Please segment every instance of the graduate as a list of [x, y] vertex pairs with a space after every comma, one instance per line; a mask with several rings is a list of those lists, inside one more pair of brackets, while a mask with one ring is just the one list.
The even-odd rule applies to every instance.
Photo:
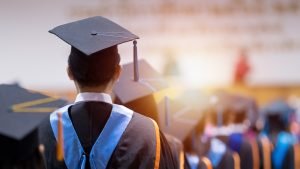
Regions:
[[[132, 169], [172, 169], [176, 167], [169, 155], [170, 149], [164, 142], [165, 138], [161, 134], [155, 121], [121, 105], [113, 104], [111, 96], [114, 84], [117, 82], [121, 73], [120, 58], [117, 45], [130, 41], [134, 41], [134, 60], [137, 61], [137, 55], [136, 40], [138, 37], [119, 25], [103, 17], [97, 16], [61, 25], [49, 31], [67, 43], [72, 46], [68, 61], [68, 66], [67, 71], [70, 79], [74, 81], [78, 93], [75, 102], [59, 109], [52, 113], [48, 122], [44, 124], [43, 131], [46, 151], [47, 167], [53, 169], [57, 168], [61, 169], [65, 168], [72, 169]], [[56, 145], [59, 141], [59, 123], [62, 122], [63, 134], [63, 160], [56, 157], [55, 149]], [[135, 69], [133, 81], [138, 79], [138, 70]], [[126, 85], [123, 90], [126, 91]]]
[[202, 117], [195, 128], [195, 130], [189, 135], [189, 139], [185, 140], [185, 149], [189, 152], [188, 159], [192, 169], [224, 169], [222, 168], [231, 169], [236, 169], [240, 168], [240, 163], [239, 154], [235, 153], [227, 146], [228, 130], [224, 125], [224, 115], [228, 112], [226, 107], [224, 103], [220, 101], [220, 96], [212, 96], [210, 99], [211, 104], [201, 113]]
[[295, 157], [294, 146], [296, 142], [295, 138], [292, 135], [289, 131], [289, 124], [290, 118], [296, 111], [290, 107], [285, 101], [281, 100], [276, 100], [267, 105], [262, 111], [265, 119], [265, 123], [263, 131], [260, 136], [259, 141], [259, 146], [261, 162], [261, 168], [266, 169], [291, 169], [298, 168], [294, 165], [296, 164]]
[[[259, 155], [258, 151], [254, 151], [254, 148], [258, 148], [251, 145], [255, 144], [249, 141], [245, 135], [245, 134], [248, 129], [248, 125], [246, 124], [247, 118], [247, 111], [243, 105], [237, 105], [240, 103], [236, 102], [235, 105], [232, 105], [227, 116], [227, 123], [226, 121], [230, 133], [227, 139], [227, 144], [229, 148], [233, 151], [238, 153], [240, 158], [240, 168], [243, 169], [253, 169], [254, 165], [254, 161], [253, 159]], [[256, 169], [258, 169], [258, 164], [255, 164]]]
[[[222, 168], [231, 169], [236, 169], [240, 167], [240, 160], [239, 155], [228, 148], [226, 143], [228, 136], [228, 132], [227, 128], [223, 126], [224, 122], [223, 115], [224, 117], [228, 109], [224, 108], [219, 108], [212, 106], [206, 110], [204, 118], [205, 118], [204, 132], [201, 137], [198, 133], [197, 140], [197, 145], [203, 147], [202, 151], [198, 153], [201, 158], [205, 157], [210, 160], [213, 169], [224, 169]], [[207, 164], [206, 160], [202, 160], [202, 165], [200, 162], [200, 166], [203, 166], [203, 162], [206, 169], [210, 168]], [[196, 148], [197, 151], [201, 148]]]
[[39, 137], [38, 128], [41, 122], [45, 120], [54, 109], [65, 104], [65, 101], [56, 99], [39, 93], [27, 90], [16, 84], [0, 84], [0, 100], [1, 104], [0, 113], [0, 167], [2, 169], [46, 169], [44, 155], [44, 146], [40, 144]]
[[[165, 146], [169, 146], [171, 151], [167, 152], [172, 159], [176, 165], [176, 168], [180, 169], [189, 168], [185, 160], [184, 150], [183, 148], [182, 141], [192, 127], [189, 122], [185, 124], [173, 118], [179, 110], [183, 115], [191, 110], [182, 111], [185, 107], [173, 99], [169, 98], [168, 95], [170, 92], [168, 85], [161, 75], [145, 60], [141, 59], [136, 62], [126, 64], [122, 66], [123, 70], [121, 74], [120, 79], [116, 84], [114, 88], [115, 102], [124, 105], [141, 114], [151, 118], [156, 121], [162, 131], [161, 135], [166, 137], [161, 139], [161, 143]], [[136, 82], [132, 80], [134, 76], [133, 71], [135, 66], [139, 66], [139, 78]], [[179, 117], [181, 120], [185, 116]]]

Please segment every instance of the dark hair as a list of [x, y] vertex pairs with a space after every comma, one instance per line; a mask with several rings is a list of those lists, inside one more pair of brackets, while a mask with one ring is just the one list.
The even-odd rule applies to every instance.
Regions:
[[235, 110], [233, 110], [234, 115], [234, 119], [233, 123], [238, 124], [243, 123], [247, 118], [247, 111], [244, 107], [243, 109]]
[[227, 107], [226, 106], [219, 110], [218, 109], [218, 108], [214, 106], [212, 106], [208, 107], [205, 111], [204, 116], [205, 119], [209, 119], [209, 120], [212, 124], [217, 126], [219, 122], [219, 115], [221, 115], [221, 120], [220, 118], [221, 125], [228, 125], [229, 121], [230, 121], [229, 116], [231, 114], [231, 110]]
[[100, 85], [103, 85], [109, 82], [113, 76], [116, 70], [117, 65], [119, 65], [120, 59], [120, 55], [119, 57], [117, 46], [113, 46], [113, 47], [108, 48], [88, 56], [83, 53], [77, 49], [73, 47], [72, 46], [68, 61], [69, 68], [73, 76], [74, 80], [78, 82], [80, 86], [85, 86], [92, 87]]
[[285, 121], [280, 114], [270, 114], [269, 116], [268, 114], [265, 120], [265, 124], [264, 129], [267, 133], [269, 133], [273, 131], [277, 132], [282, 131], [286, 131], [288, 130], [288, 126], [289, 126], [288, 122]]

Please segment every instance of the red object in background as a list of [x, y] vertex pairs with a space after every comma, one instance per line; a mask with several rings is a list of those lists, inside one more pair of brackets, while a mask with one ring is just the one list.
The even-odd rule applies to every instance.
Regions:
[[234, 82], [237, 83], [244, 83], [247, 75], [248, 75], [248, 74], [250, 70], [250, 66], [247, 59], [247, 56], [244, 51], [243, 51], [240, 56], [237, 63], [236, 63], [235, 67], [234, 78]]

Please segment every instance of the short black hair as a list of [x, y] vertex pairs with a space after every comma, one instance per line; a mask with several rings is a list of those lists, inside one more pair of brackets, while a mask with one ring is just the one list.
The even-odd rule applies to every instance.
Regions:
[[75, 81], [81, 86], [93, 87], [107, 84], [112, 78], [116, 70], [116, 69], [120, 62], [120, 57], [118, 53], [117, 45], [109, 48], [102, 50], [94, 54], [88, 56], [83, 53], [76, 48], [72, 47], [68, 60], [69, 69], [72, 74]]

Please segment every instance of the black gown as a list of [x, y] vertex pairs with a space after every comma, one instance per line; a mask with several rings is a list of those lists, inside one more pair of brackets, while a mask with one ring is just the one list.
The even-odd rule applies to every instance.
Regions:
[[[257, 142], [259, 153], [259, 167], [260, 169], [264, 169], [266, 168], [265, 165], [269, 165], [271, 169], [276, 168], [273, 166], [272, 155], [272, 150], [276, 145], [275, 141], [271, 142], [273, 141], [268, 140], [268, 143], [263, 143], [263, 138], [258, 137], [256, 140]], [[294, 146], [289, 146], [289, 147], [284, 157], [283, 162], [281, 169], [298, 169], [296, 168], [295, 167], [295, 159]], [[269, 164], [264, 164], [267, 163]], [[268, 159], [265, 159], [266, 158]], [[268, 160], [269, 159], [271, 160]]]
[[173, 136], [168, 134], [164, 134], [167, 141], [170, 147], [171, 151], [173, 155], [174, 158], [175, 156], [176, 163], [179, 167], [177, 168], [182, 169], [190, 169], [190, 167], [187, 160], [184, 149], [182, 142]]
[[[233, 146], [237, 149], [235, 149], [232, 147], [230, 147], [234, 145], [230, 144], [229, 138], [227, 137], [222, 138], [223, 141], [231, 148], [232, 148], [232, 151], [237, 152], [239, 156], [240, 160], [240, 168], [243, 169], [253, 169], [253, 163], [254, 165], [253, 158], [253, 152], [251, 144], [248, 140], [246, 140], [244, 135], [241, 135], [241, 140], [240, 140], [236, 142], [232, 142], [236, 145]], [[238, 147], [240, 148], [237, 148]]]
[[[148, 118], [137, 113], [134, 113], [131, 120], [123, 134], [110, 159], [106, 168], [109, 169], [137, 169], [154, 168], [154, 158], [150, 155], [155, 153], [155, 146], [156, 141], [155, 132], [153, 132], [153, 122]], [[68, 112], [83, 149], [88, 156], [91, 149], [105, 125], [110, 115], [112, 109], [112, 105], [104, 102], [89, 101], [87, 102], [83, 102], [77, 103], [69, 108]], [[62, 169], [67, 168], [64, 162], [57, 161], [56, 156], [56, 140], [50, 124], [50, 120], [49, 119], [43, 123], [40, 128], [40, 142], [45, 145], [45, 152], [46, 164], [48, 169]], [[160, 139], [161, 147], [159, 169], [176, 169], [179, 167], [176, 162], [176, 158], [172, 155], [172, 151], [164, 135], [160, 131]], [[89, 163], [86, 163], [85, 169], [90, 169]]]

